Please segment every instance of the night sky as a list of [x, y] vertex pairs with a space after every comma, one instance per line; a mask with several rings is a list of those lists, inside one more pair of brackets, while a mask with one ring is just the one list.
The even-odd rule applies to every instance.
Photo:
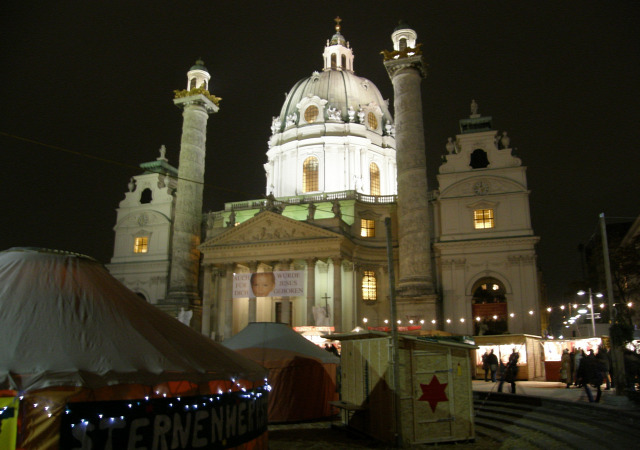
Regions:
[[182, 120], [181, 111], [172, 104], [173, 90], [186, 88], [186, 72], [200, 56], [212, 75], [210, 92], [223, 98], [219, 112], [208, 119], [205, 210], [219, 210], [225, 202], [261, 198], [265, 193], [264, 165], [272, 117], [278, 115], [286, 94], [298, 80], [323, 67], [321, 55], [326, 41], [334, 32], [334, 17], [342, 17], [342, 33], [354, 48], [356, 74], [370, 79], [392, 103], [392, 88], [378, 52], [392, 49], [390, 34], [402, 18], [417, 31], [429, 72], [422, 85], [429, 189], [437, 188], [436, 176], [447, 138], [458, 133], [458, 120], [468, 116], [471, 99], [478, 101], [480, 114], [493, 116], [494, 129], [508, 132], [514, 152], [527, 168], [534, 233], [541, 238], [537, 253], [551, 303], [559, 302], [569, 282], [583, 277], [578, 246], [597, 231], [599, 213], [630, 220], [640, 214], [640, 146], [640, 2], [634, 1], [373, 1], [112, 1], [13, 1], [5, 2], [0, 20], [1, 81], [0, 138], [1, 189], [0, 250], [16, 246], [34, 246], [81, 252], [107, 263], [112, 256], [116, 211], [131, 176], [141, 172], [137, 164], [156, 159], [160, 145], [166, 145], [169, 162], [177, 166]]

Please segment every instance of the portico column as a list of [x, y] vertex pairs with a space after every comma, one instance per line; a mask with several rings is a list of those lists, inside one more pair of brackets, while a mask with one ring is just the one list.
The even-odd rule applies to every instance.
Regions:
[[224, 309], [224, 325], [222, 338], [226, 339], [232, 336], [233, 314], [233, 276], [235, 264], [225, 264], [226, 273], [225, 274], [225, 282]]
[[[256, 322], [257, 312], [257, 298], [250, 297], [248, 300], [248, 323]], [[249, 266], [251, 273], [257, 272], [258, 262], [256, 261], [249, 262]]]
[[[291, 324], [291, 302], [289, 297], [281, 297], [281, 318], [282, 322], [287, 324]], [[286, 271], [290, 270], [290, 265], [291, 261], [289, 260], [280, 261], [278, 266], [280, 271]]]
[[342, 331], [342, 286], [341, 267], [342, 259], [338, 257], [332, 258], [334, 272], [333, 277], [333, 295], [334, 299], [333, 304], [333, 320], [335, 332], [339, 332]]
[[313, 308], [315, 305], [315, 267], [317, 259], [315, 258], [310, 258], [306, 260], [307, 266], [307, 289], [306, 318], [307, 322], [306, 325], [310, 326], [315, 324], [313, 313]]
[[211, 309], [212, 299], [212, 290], [214, 271], [215, 270], [212, 265], [209, 264], [204, 266], [203, 297], [202, 326], [201, 331], [203, 335], [210, 337], [211, 331], [212, 307]]

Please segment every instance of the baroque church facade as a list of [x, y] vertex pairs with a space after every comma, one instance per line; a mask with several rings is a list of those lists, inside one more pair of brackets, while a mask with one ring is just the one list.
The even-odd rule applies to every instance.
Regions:
[[[224, 210], [202, 214], [202, 188], [207, 118], [218, 110], [218, 99], [209, 93], [210, 75], [201, 60], [187, 73], [187, 89], [176, 93], [175, 104], [183, 110], [183, 131], [178, 168], [170, 165], [162, 147], [158, 159], [140, 165], [144, 172], [132, 178], [117, 211], [114, 255], [108, 267], [112, 274], [140, 296], [216, 340], [228, 338], [253, 321], [275, 321], [297, 326], [331, 326], [336, 331], [348, 331], [358, 326], [389, 327], [392, 298], [400, 326], [470, 335], [512, 333], [540, 334], [540, 287], [534, 247], [538, 240], [531, 227], [525, 166], [512, 153], [508, 136], [492, 129], [491, 118], [479, 114], [476, 102], [472, 102], [470, 117], [460, 121], [460, 133], [446, 143], [436, 191], [428, 191], [420, 93], [420, 83], [427, 74], [415, 31], [403, 23], [392, 34], [393, 50], [385, 53], [384, 63], [394, 88], [394, 117], [375, 84], [355, 74], [353, 50], [342, 34], [338, 19], [335, 32], [324, 48], [322, 69], [297, 82], [287, 95], [278, 117], [273, 117], [265, 164], [266, 197], [258, 200], [226, 203]], [[238, 290], [239, 280], [264, 272], [295, 278], [296, 290], [276, 290], [264, 298]]]

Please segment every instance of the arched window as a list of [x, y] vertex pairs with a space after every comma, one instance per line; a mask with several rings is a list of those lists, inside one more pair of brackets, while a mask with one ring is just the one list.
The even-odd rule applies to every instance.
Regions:
[[508, 311], [506, 299], [506, 291], [502, 283], [497, 279], [490, 277], [486, 277], [477, 281], [474, 285], [472, 291], [472, 310], [474, 318], [475, 330], [475, 335], [493, 335], [508, 333]]
[[142, 191], [140, 198], [140, 203], [143, 204], [147, 204], [152, 202], [152, 193], [151, 189], [147, 188]]
[[197, 87], [196, 84], [196, 78], [192, 78], [190, 81], [189, 91], [190, 90], [191, 90]]
[[406, 38], [401, 38], [399, 42], [399, 50], [402, 51], [406, 49], [407, 47], [407, 42]]
[[347, 68], [347, 62], [346, 55], [342, 54], [344, 55], [341, 55], [341, 66], [343, 70], [346, 70]]
[[371, 271], [365, 270], [363, 274], [362, 285], [362, 297], [363, 301], [373, 301], [377, 300], [377, 282], [375, 272]]
[[337, 68], [337, 58], [335, 53], [331, 55], [331, 69], [336, 70]]
[[480, 149], [476, 149], [471, 153], [470, 162], [470, 166], [474, 169], [484, 168], [488, 167], [489, 163], [488, 159], [487, 154], [484, 150]]
[[206, 90], [208, 90], [207, 83], [207, 81], [205, 80], [203, 80], [202, 88]]
[[369, 167], [370, 173], [370, 195], [376, 195], [376, 196], [380, 195], [380, 172], [378, 166], [372, 162]]
[[318, 181], [319, 177], [319, 167], [318, 160], [315, 156], [311, 156], [306, 158], [303, 164], [303, 173], [302, 188], [303, 192], [313, 192], [319, 190], [319, 185]]

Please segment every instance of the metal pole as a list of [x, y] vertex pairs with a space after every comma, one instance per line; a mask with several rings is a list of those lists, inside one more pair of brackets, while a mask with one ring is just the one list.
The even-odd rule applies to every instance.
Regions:
[[399, 383], [398, 341], [398, 331], [396, 317], [395, 288], [395, 276], [393, 257], [391, 225], [391, 218], [387, 217], [385, 220], [387, 247], [387, 253], [389, 280], [389, 293], [392, 343], [391, 348], [391, 359], [393, 378], [392, 388], [394, 401], [396, 444], [398, 447], [402, 447], [402, 439], [401, 416], [400, 406]]
[[[599, 217], [602, 245], [606, 283], [608, 304], [609, 309], [610, 339], [612, 336], [611, 327], [614, 326], [616, 313], [613, 300], [613, 289], [609, 255], [608, 240], [606, 230], [605, 214], [601, 213]], [[613, 365], [616, 396], [620, 396], [624, 395], [624, 390], [626, 383], [626, 379], [622, 349], [620, 345], [611, 341], [612, 365]]]
[[595, 320], [594, 316], [595, 314], [593, 302], [593, 297], [592, 290], [590, 287], [588, 291], [589, 296], [589, 300], [591, 312], [592, 333], [592, 337], [596, 337], [596, 333]]

